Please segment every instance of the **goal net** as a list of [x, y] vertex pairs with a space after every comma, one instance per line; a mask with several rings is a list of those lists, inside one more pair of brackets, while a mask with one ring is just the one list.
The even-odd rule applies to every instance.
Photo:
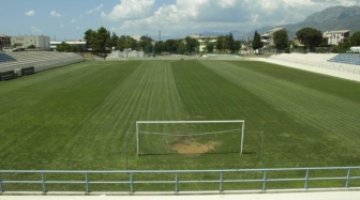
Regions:
[[226, 121], [136, 121], [136, 128], [137, 150], [137, 155], [187, 154], [226, 153], [243, 153], [244, 134], [245, 124], [245, 120], [228, 120]]

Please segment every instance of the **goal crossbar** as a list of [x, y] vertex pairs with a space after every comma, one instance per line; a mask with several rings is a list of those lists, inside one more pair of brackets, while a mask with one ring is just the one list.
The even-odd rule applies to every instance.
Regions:
[[240, 154], [243, 154], [244, 135], [245, 125], [245, 120], [209, 120], [211, 121], [207, 120], [208, 121], [202, 120], [204, 121], [136, 121], [136, 132], [137, 150], [137, 155], [139, 155], [139, 124], [186, 124], [186, 123], [190, 124], [211, 123], [242, 123], [241, 132], [241, 139], [240, 150]]

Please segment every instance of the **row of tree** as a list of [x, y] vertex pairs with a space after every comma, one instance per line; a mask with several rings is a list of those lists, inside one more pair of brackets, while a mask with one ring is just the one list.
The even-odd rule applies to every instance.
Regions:
[[[184, 39], [171, 39], [164, 41], [155, 41], [150, 37], [146, 35], [141, 37], [139, 41], [135, 40], [133, 37], [126, 35], [117, 36], [115, 33], [111, 33], [103, 27], [101, 27], [96, 31], [91, 29], [87, 30], [84, 34], [84, 39], [86, 43], [87, 48], [95, 52], [102, 52], [108, 50], [112, 48], [123, 51], [124, 49], [141, 50], [148, 54], [153, 53], [160, 53], [164, 52], [184, 54], [188, 54], [195, 53], [199, 52], [199, 42], [196, 38], [188, 37]], [[219, 52], [230, 53], [234, 52], [241, 48], [241, 42], [238, 40], [234, 40], [233, 35], [229, 34], [230, 35], [221, 35], [216, 38], [216, 42], [211, 38], [205, 38], [204, 40], [206, 47], [206, 52], [212, 53], [216, 48]], [[59, 49], [71, 50], [72, 49], [65, 44], [61, 44]]]
[[126, 49], [141, 50], [148, 54], [154, 52], [165, 52], [163, 51], [182, 53], [189, 53], [197, 50], [195, 48], [199, 46], [197, 40], [188, 37], [183, 40], [168, 40], [164, 42], [160, 41], [155, 42], [151, 37], [147, 36], [142, 36], [139, 41], [128, 35], [123, 35], [119, 36], [115, 33], [110, 34], [103, 26], [96, 31], [91, 29], [87, 30], [84, 34], [84, 40], [86, 41], [86, 45], [88, 49], [92, 49], [92, 51], [105, 51], [111, 48], [122, 51]]
[[[139, 41], [135, 40], [132, 36], [124, 35], [118, 36], [114, 33], [111, 34], [105, 27], [101, 27], [97, 30], [88, 29], [84, 34], [84, 38], [87, 48], [92, 50], [94, 52], [104, 52], [112, 48], [123, 51], [125, 49], [141, 50], [148, 54], [153, 53], [160, 53], [164, 52], [184, 54], [199, 53], [199, 42], [196, 38], [188, 37], [184, 39], [171, 39], [164, 41], [154, 41], [150, 36], [142, 36]], [[222, 35], [215, 38], [203, 38], [206, 48], [206, 52], [212, 53], [216, 50], [220, 53], [233, 53], [241, 48], [241, 41], [235, 40], [231, 33], [228, 35]], [[314, 50], [314, 48], [324, 44], [323, 36], [321, 31], [311, 28], [304, 28], [296, 32], [297, 39], [303, 44], [306, 49]], [[273, 36], [275, 49], [284, 50], [288, 49], [291, 43], [289, 40], [288, 34], [286, 30], [280, 30], [275, 32]], [[351, 36], [349, 41], [342, 43], [337, 47], [332, 49], [339, 50], [347, 49], [351, 46], [360, 46], [360, 31]], [[254, 50], [261, 49], [264, 45], [261, 40], [260, 34], [255, 30], [254, 38], [252, 42], [252, 46]], [[57, 51], [81, 51], [81, 46], [74, 46], [63, 43], [57, 47]]]
[[[322, 46], [329, 46], [325, 40], [324, 40], [322, 32], [319, 30], [307, 27], [296, 32], [296, 36], [299, 41], [303, 44], [305, 49], [313, 50], [317, 47]], [[275, 48], [278, 50], [285, 50], [289, 48], [291, 43], [289, 39], [287, 31], [283, 29], [284, 30], [279, 30], [274, 33], [273, 37]], [[360, 46], [360, 31], [353, 34], [349, 39], [349, 40], [339, 44], [338, 46], [332, 46], [332, 52], [346, 52], [352, 46]], [[255, 30], [254, 38], [252, 44], [254, 50], [262, 48], [264, 45], [261, 40], [261, 36]]]

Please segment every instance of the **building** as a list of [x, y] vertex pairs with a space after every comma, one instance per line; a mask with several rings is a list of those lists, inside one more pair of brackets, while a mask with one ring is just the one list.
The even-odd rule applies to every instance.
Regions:
[[264, 48], [268, 48], [272, 46], [275, 46], [274, 39], [274, 34], [276, 31], [285, 30], [282, 28], [277, 28], [267, 31], [262, 35], [261, 36], [261, 40], [264, 45]]
[[[67, 41], [62, 41], [66, 43], [66, 44], [73, 45], [77, 45], [81, 46], [82, 49], [86, 49], [86, 41], [82, 40], [65, 40]], [[57, 46], [61, 44], [63, 42], [61, 41], [50, 41], [50, 49], [52, 50], [56, 50]]]
[[11, 37], [3, 34], [0, 34], [0, 49], [1, 51], [3, 47], [7, 47], [11, 46]]
[[194, 34], [189, 36], [190, 38], [197, 39], [199, 44], [199, 52], [207, 52], [207, 48], [206, 48], [208, 44], [213, 44], [214, 46], [214, 51], [216, 47], [217, 38], [219, 37], [215, 36], [203, 36], [199, 34]]
[[23, 48], [27, 48], [32, 45], [36, 48], [34, 49], [45, 50], [49, 50], [50, 48], [50, 40], [49, 36], [45, 36], [41, 35], [42, 36], [32, 36], [34, 35], [27, 36], [29, 35], [25, 35], [23, 36], [19, 36], [11, 37], [11, 46], [21, 47]]
[[323, 38], [324, 36], [325, 40], [326, 38], [329, 45], [339, 45], [337, 44], [345, 42], [349, 39], [351, 30], [336, 30], [334, 31], [327, 31], [323, 33]]

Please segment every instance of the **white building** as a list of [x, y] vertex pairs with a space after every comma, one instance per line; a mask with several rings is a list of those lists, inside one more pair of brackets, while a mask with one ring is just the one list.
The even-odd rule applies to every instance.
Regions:
[[[86, 41], [80, 40], [65, 40], [67, 41], [62, 41], [66, 43], [66, 44], [73, 45], [78, 45], [82, 47], [84, 50], [86, 47]], [[63, 42], [61, 41], [50, 41], [50, 47], [52, 50], [56, 50], [57, 46], [61, 44]]]
[[336, 30], [334, 31], [328, 31], [324, 32], [323, 37], [327, 39], [329, 45], [338, 45], [340, 43], [345, 42], [349, 39], [351, 30]]
[[199, 52], [207, 52], [207, 49], [206, 48], [208, 44], [213, 44], [214, 46], [214, 51], [216, 47], [217, 38], [219, 37], [215, 36], [203, 36], [199, 34], [195, 34], [188, 36], [194, 39], [197, 39], [199, 43]]
[[27, 48], [32, 45], [34, 45], [36, 49], [47, 50], [51, 49], [50, 48], [50, 40], [49, 36], [45, 36], [41, 35], [42, 36], [24, 35], [26, 36], [17, 36], [11, 37], [11, 45], [13, 46], [16, 44], [17, 47], [20, 47]]
[[264, 46], [264, 48], [269, 48], [267, 47], [275, 46], [274, 39], [274, 34], [276, 31], [285, 30], [282, 28], [277, 28], [267, 31], [262, 35], [261, 36], [261, 41], [263, 42]]

